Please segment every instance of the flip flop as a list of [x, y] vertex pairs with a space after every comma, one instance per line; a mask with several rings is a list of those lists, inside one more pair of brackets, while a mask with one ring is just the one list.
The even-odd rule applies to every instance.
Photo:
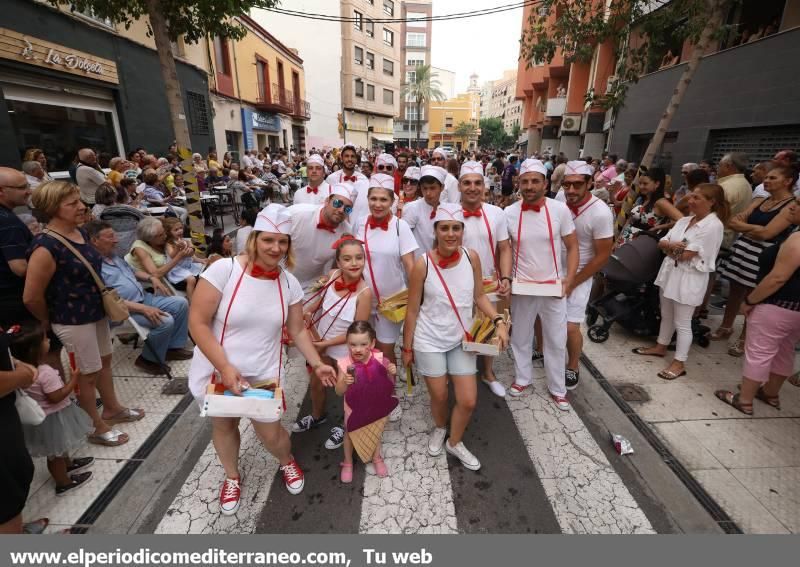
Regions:
[[49, 524], [49, 518], [44, 517], [33, 521], [24, 523], [23, 526], [23, 533], [35, 535], [42, 534]]
[[686, 369], [677, 374], [671, 371], [664, 370], [658, 373], [658, 377], [662, 378], [662, 379], [671, 381], [676, 379], [687, 374]]
[[129, 441], [129, 437], [127, 434], [116, 429], [112, 429], [102, 434], [92, 433], [87, 438], [89, 443], [111, 447], [122, 445]]
[[145, 415], [144, 409], [139, 408], [126, 408], [111, 417], [102, 419], [108, 424], [113, 425], [123, 423], [132, 423], [141, 420]]
[[646, 350], [651, 347], [637, 347], [632, 349], [632, 353], [643, 356], [653, 356], [662, 358], [665, 356], [664, 354], [644, 352]]

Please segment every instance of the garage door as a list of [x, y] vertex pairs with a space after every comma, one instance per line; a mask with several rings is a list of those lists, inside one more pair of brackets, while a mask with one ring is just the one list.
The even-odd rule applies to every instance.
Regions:
[[709, 137], [709, 143], [706, 154], [716, 163], [726, 154], [732, 152], [743, 152], [748, 156], [751, 166], [759, 162], [770, 160], [778, 150], [785, 149], [800, 150], [800, 125], [786, 125], [788, 126], [744, 128], [739, 129], [711, 130]]

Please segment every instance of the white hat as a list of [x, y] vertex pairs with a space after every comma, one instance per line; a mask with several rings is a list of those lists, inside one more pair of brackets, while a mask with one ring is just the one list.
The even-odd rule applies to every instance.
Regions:
[[420, 171], [420, 179], [427, 176], [434, 177], [443, 187], [447, 176], [447, 171], [443, 168], [438, 166], [428, 165], [424, 165]]
[[376, 169], [380, 165], [391, 165], [394, 169], [398, 169], [398, 165], [395, 159], [391, 154], [386, 153], [382, 153], [376, 158], [375, 165]]
[[593, 172], [592, 168], [584, 161], [580, 161], [576, 160], [567, 162], [564, 175], [587, 175], [591, 176]]
[[341, 147], [340, 152], [341, 153], [348, 149], [352, 149], [354, 152], [358, 153], [357, 149], [356, 148], [353, 144], [345, 144]]
[[347, 199], [353, 202], [353, 190], [351, 184], [342, 183], [332, 184], [330, 191], [330, 196], [336, 195]]
[[482, 177], [484, 176], [483, 165], [476, 161], [465, 161], [462, 165], [460, 169], [460, 178], [468, 174], [477, 174]]
[[291, 234], [292, 219], [286, 207], [275, 204], [270, 204], [261, 211], [257, 216], [254, 226], [254, 230], [289, 235]]
[[441, 221], [455, 221], [464, 222], [463, 210], [460, 204], [454, 203], [440, 203], [437, 208], [433, 221], [434, 223]]
[[409, 166], [404, 173], [403, 177], [419, 181], [420, 177], [420, 168], [415, 166]]
[[522, 162], [520, 169], [520, 176], [524, 175], [528, 173], [536, 172], [541, 174], [546, 177], [547, 173], [547, 170], [542, 161], [535, 159], [529, 158]]
[[316, 154], [312, 154], [314, 155], [309, 156], [307, 160], [306, 159], [307, 164], [317, 164], [324, 167], [325, 163], [323, 159], [320, 155]]
[[369, 180], [369, 188], [383, 188], [394, 192], [395, 185], [393, 176], [382, 173], [376, 173], [371, 176]]
[[449, 156], [448, 153], [442, 146], [438, 147], [433, 150], [431, 155], [435, 155], [437, 153], [441, 154], [446, 160]]

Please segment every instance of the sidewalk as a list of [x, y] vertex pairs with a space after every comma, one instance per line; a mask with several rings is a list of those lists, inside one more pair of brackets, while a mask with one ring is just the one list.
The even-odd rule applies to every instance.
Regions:
[[[597, 344], [585, 339], [584, 353], [618, 390], [641, 394], [635, 387], [643, 388], [645, 401], [628, 400], [631, 406], [650, 426], [703, 487], [746, 533], [800, 533], [800, 389], [786, 383], [781, 392], [782, 410], [778, 411], [757, 400], [754, 405], [754, 417], [748, 417], [720, 401], [714, 395], [714, 391], [722, 388], [734, 391], [740, 382], [742, 359], [727, 355], [727, 341], [712, 342], [706, 350], [693, 344], [687, 364], [687, 375], [671, 382], [660, 379], [655, 375], [667, 365], [672, 353], [664, 359], [633, 355], [631, 349], [653, 343], [632, 335], [618, 325], [613, 325], [608, 342]], [[717, 327], [720, 317], [714, 314], [706, 323], [713, 329]], [[738, 336], [741, 323], [740, 317], [732, 337]], [[589, 375], [582, 380], [592, 380]]]

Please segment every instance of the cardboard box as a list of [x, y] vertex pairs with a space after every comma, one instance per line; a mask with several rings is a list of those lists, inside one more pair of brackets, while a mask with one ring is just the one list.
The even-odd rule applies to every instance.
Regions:
[[499, 356], [500, 352], [499, 347], [493, 338], [489, 343], [482, 343], [463, 341], [462, 344], [462, 349], [466, 352], [473, 352], [481, 355], [494, 357]]
[[561, 280], [555, 280], [555, 283], [539, 283], [535, 282], [519, 281], [515, 279], [512, 283], [512, 294], [517, 295], [539, 296], [556, 297], [562, 297], [563, 290]]
[[283, 396], [282, 389], [278, 387], [274, 391], [274, 398], [268, 399], [251, 398], [238, 396], [227, 396], [220, 392], [215, 384], [209, 384], [201, 412], [201, 416], [249, 418], [267, 422], [279, 421], [283, 413]]

